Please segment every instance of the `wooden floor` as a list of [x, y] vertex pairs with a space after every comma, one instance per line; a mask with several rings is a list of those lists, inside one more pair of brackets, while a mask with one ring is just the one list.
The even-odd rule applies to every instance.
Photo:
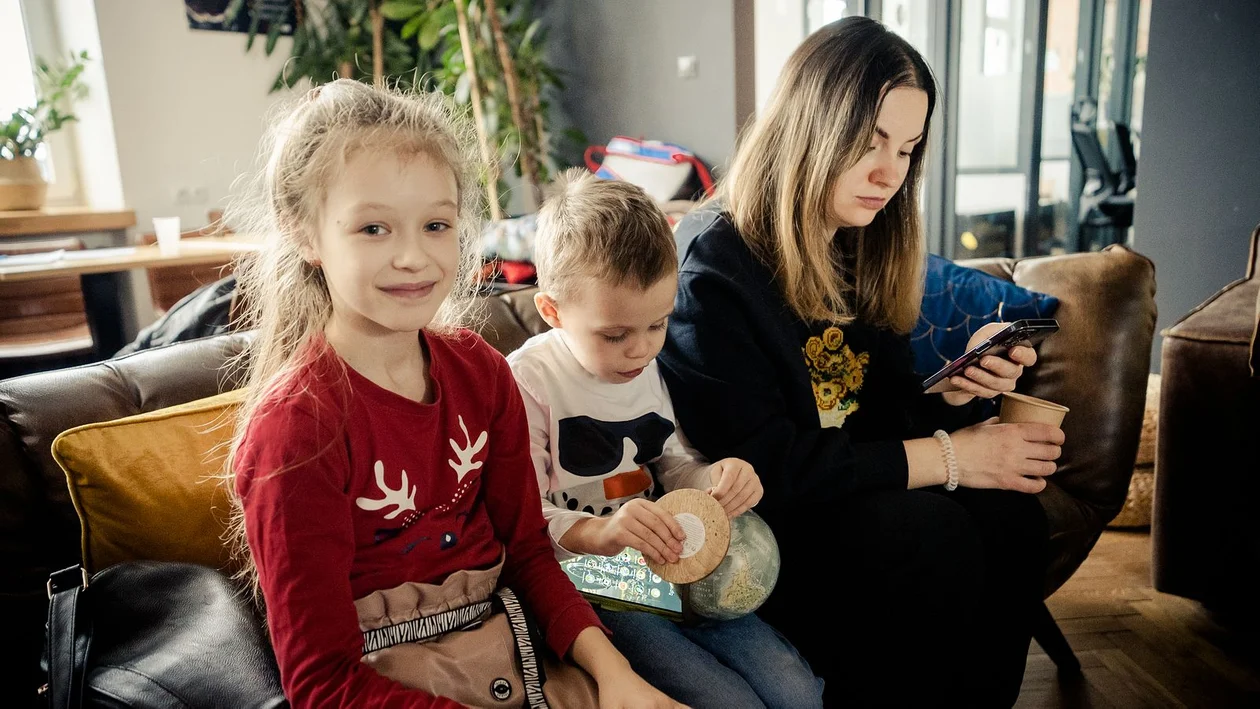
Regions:
[[1062, 680], [1046, 654], [1034, 643], [1029, 659], [1021, 696], [1016, 706], [1022, 709], [1061, 707], [1081, 708], [1196, 707], [1223, 709], [1235, 707], [1260, 707], [1260, 633], [1231, 632], [1219, 626], [1194, 602], [1153, 591], [1150, 582], [1150, 539], [1147, 533], [1107, 531], [1077, 574], [1046, 602], [1082, 663], [1084, 675], [1074, 680]]

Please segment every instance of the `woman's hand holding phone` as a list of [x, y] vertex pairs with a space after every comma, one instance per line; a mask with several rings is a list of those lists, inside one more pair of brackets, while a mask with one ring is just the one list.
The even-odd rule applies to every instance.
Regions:
[[[961, 374], [950, 377], [949, 382], [957, 391], [944, 392], [942, 396], [948, 404], [958, 406], [965, 405], [976, 397], [991, 399], [1003, 392], [1013, 391], [1017, 380], [1023, 374], [1024, 368], [1034, 365], [1037, 360], [1037, 353], [1032, 347], [1017, 345], [1004, 352], [984, 355], [977, 363], [967, 367]], [[970, 339], [967, 347], [968, 351], [995, 333], [1005, 328], [1008, 323], [991, 323], [981, 327]]]

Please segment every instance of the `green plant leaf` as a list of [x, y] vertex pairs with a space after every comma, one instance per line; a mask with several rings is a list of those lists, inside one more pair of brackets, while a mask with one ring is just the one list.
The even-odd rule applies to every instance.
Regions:
[[395, 35], [391, 34], [386, 34], [383, 39], [383, 43], [387, 54], [399, 55], [400, 56], [405, 55], [409, 58], [412, 56], [411, 45]]
[[293, 43], [291, 53], [291, 57], [301, 57], [306, 50], [308, 42], [308, 32], [303, 28], [298, 28], [293, 35]]
[[457, 32], [458, 13], [453, 2], [443, 0], [434, 10], [439, 16], [443, 18], [444, 23], [450, 25]]
[[281, 35], [282, 26], [278, 21], [270, 25], [264, 50], [266, 56], [270, 56], [273, 52], [276, 46], [278, 40]]
[[381, 3], [379, 10], [384, 17], [389, 20], [399, 21], [413, 19], [416, 15], [421, 15], [426, 12], [425, 5], [421, 2], [415, 2], [412, 0], [392, 0]]
[[233, 23], [245, 5], [246, 0], [232, 0], [225, 9], [223, 15], [225, 24], [229, 24]]
[[519, 51], [523, 51], [527, 49], [535, 35], [541, 26], [541, 20], [534, 20], [525, 31], [523, 36], [519, 44]]
[[349, 23], [355, 25], [362, 25], [367, 17], [369, 10], [369, 0], [351, 0], [347, 6]]
[[426, 52], [435, 48], [440, 38], [442, 28], [444, 24], [442, 17], [436, 13], [429, 15], [429, 16], [419, 36], [418, 41], [419, 47]]
[[427, 15], [421, 14], [416, 14], [407, 21], [400, 31], [401, 38], [405, 40], [410, 39], [415, 36], [419, 29], [421, 24], [425, 21]]
[[247, 53], [251, 49], [255, 38], [260, 27], [261, 17], [260, 13], [253, 13], [248, 28], [248, 37], [246, 47]]

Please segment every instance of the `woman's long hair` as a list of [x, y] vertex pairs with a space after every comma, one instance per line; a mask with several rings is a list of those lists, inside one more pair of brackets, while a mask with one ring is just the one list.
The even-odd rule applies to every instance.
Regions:
[[[937, 97], [932, 73], [918, 52], [905, 40], [869, 18], [851, 17], [825, 26], [808, 37], [789, 57], [766, 109], [740, 141], [729, 172], [719, 188], [719, 197], [751, 251], [771, 269], [788, 304], [801, 319], [845, 324], [856, 318], [905, 333], [913, 329], [920, 307], [925, 249], [918, 203], [929, 124]], [[843, 229], [839, 236], [827, 227], [834, 187], [844, 173], [856, 165], [872, 142], [882, 101], [890, 90], [903, 87], [923, 90], [929, 99], [923, 139], [913, 149], [905, 182], [868, 226]]]

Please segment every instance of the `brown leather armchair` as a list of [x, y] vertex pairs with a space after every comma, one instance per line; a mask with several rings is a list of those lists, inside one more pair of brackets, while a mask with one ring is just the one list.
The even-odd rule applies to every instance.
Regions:
[[1258, 617], [1254, 604], [1256, 589], [1251, 575], [1260, 565], [1260, 533], [1256, 529], [1254, 506], [1260, 495], [1260, 466], [1256, 461], [1256, 441], [1260, 431], [1260, 339], [1260, 225], [1254, 231], [1244, 278], [1229, 284], [1165, 331], [1162, 349], [1162, 381], [1155, 474], [1155, 507], [1152, 527], [1153, 577], [1155, 589], [1197, 600], [1220, 615]]
[[[1022, 381], [1027, 392], [1061, 402], [1073, 409], [1064, 424], [1068, 436], [1059, 471], [1041, 497], [1049, 516], [1053, 557], [1046, 581], [1046, 595], [1063, 583], [1085, 559], [1106, 524], [1123, 506], [1138, 443], [1155, 318], [1153, 265], [1147, 259], [1117, 245], [1103, 252], [1018, 260], [993, 259], [967, 263], [1060, 299], [1060, 332], [1040, 346], [1041, 362]], [[0, 556], [4, 564], [0, 582], [0, 626], [11, 629], [1, 647], [16, 655], [0, 662], [0, 705], [21, 705], [38, 684], [38, 661], [47, 602], [44, 589], [49, 573], [79, 561], [80, 530], [63, 474], [49, 453], [53, 437], [69, 428], [171, 406], [233, 388], [239, 383], [220, 372], [221, 365], [244, 346], [247, 335], [235, 334], [172, 345], [97, 364], [0, 381]], [[532, 289], [486, 298], [487, 311], [478, 330], [502, 353], [516, 349], [530, 335], [546, 328], [532, 305]], [[3, 702], [5, 692], [13, 692], [12, 702]], [[1071, 661], [1070, 649], [1057, 657]]]

